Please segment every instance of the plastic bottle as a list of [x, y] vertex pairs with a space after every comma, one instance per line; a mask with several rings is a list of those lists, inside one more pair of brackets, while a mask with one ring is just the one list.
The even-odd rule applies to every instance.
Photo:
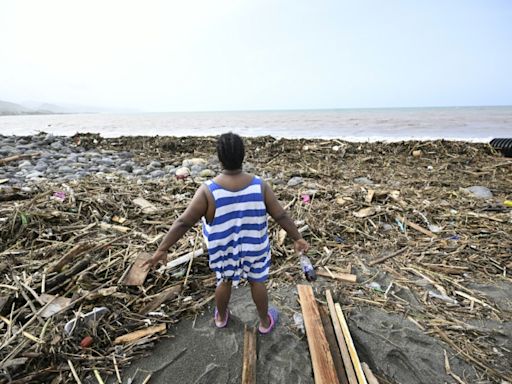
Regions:
[[300, 263], [303, 271], [305, 275], [306, 280], [311, 281], [315, 281], [316, 279], [316, 273], [313, 266], [310, 261], [308, 257], [303, 254], [300, 254]]

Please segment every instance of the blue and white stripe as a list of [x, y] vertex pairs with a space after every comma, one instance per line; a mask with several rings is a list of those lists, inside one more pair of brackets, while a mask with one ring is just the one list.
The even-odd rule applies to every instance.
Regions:
[[266, 208], [262, 191], [262, 182], [260, 178], [255, 176], [249, 186], [237, 191], [230, 191], [220, 186], [212, 180], [207, 181], [206, 184], [215, 201], [215, 214], [212, 222], [208, 224], [205, 217], [202, 218], [203, 226], [203, 234], [209, 254], [209, 266], [216, 274], [217, 284], [225, 280], [231, 280], [236, 287], [241, 279], [257, 282], [267, 281], [271, 261]]

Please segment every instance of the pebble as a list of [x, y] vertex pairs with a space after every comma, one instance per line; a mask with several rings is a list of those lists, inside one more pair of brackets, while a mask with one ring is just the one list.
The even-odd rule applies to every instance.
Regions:
[[68, 174], [73, 173], [73, 169], [70, 167], [65, 165], [58, 167], [58, 171], [59, 173]]
[[157, 168], [161, 168], [162, 166], [162, 164], [158, 161], [151, 161], [149, 165], [148, 164], [148, 168], [153, 168], [153, 169]]
[[34, 171], [33, 171], [26, 175], [26, 178], [30, 179], [37, 178], [44, 176], [43, 172], [37, 171], [38, 170]]
[[207, 162], [205, 159], [199, 158], [192, 158], [190, 159], [185, 159], [182, 164], [183, 167], [185, 167], [189, 168], [195, 165], [201, 166], [202, 167], [201, 170], [207, 167]]
[[207, 178], [208, 177], [214, 177], [216, 174], [213, 170], [209, 169], [203, 169], [199, 174], [199, 176]]
[[189, 176], [190, 175], [190, 171], [189, 168], [185, 167], [181, 167], [176, 170], [175, 174], [178, 179], [183, 179]]
[[32, 163], [29, 160], [25, 160], [21, 162], [18, 166], [20, 169], [32, 167]]
[[133, 168], [132, 174], [136, 176], [140, 176], [146, 174], [146, 170], [142, 168], [135, 168], [134, 170]]
[[295, 176], [290, 179], [287, 184], [289, 187], [293, 187], [303, 183], [303, 178], [299, 176]]
[[359, 178], [355, 178], [354, 181], [355, 183], [365, 185], [373, 185], [374, 183], [373, 181], [366, 177], [357, 177]]
[[63, 146], [61, 142], [60, 141], [56, 141], [54, 142], [50, 145], [52, 149], [58, 150], [62, 149]]
[[106, 157], [103, 157], [99, 162], [104, 165], [109, 166], [115, 165], [114, 164], [114, 160], [110, 158]]
[[492, 192], [487, 187], [481, 186], [471, 186], [471, 187], [464, 189], [464, 190], [472, 196], [476, 198], [483, 199], [491, 199], [493, 196]]
[[165, 172], [162, 170], [155, 170], [151, 172], [150, 171], [150, 175], [152, 178], [156, 178], [165, 176]]

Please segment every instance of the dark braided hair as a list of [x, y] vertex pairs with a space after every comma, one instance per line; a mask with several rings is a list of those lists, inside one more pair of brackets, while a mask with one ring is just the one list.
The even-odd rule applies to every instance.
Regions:
[[217, 151], [218, 157], [224, 169], [229, 170], [234, 170], [241, 169], [245, 154], [245, 150], [243, 140], [239, 135], [230, 132], [221, 135], [217, 142]]

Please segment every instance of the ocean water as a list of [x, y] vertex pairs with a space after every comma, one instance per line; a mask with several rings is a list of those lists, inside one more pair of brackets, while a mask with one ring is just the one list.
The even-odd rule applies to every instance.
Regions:
[[387, 141], [441, 139], [486, 142], [495, 137], [512, 137], [512, 106], [502, 107], [455, 107], [421, 108], [356, 109], [267, 111], [203, 112], [124, 114], [76, 114], [56, 115], [0, 116], [0, 133], [6, 135], [30, 135], [42, 131], [59, 135], [73, 135], [78, 132], [90, 132], [99, 133], [104, 137], [148, 135], [173, 136], [203, 136], [216, 135], [229, 131], [235, 132], [243, 136], [255, 136], [270, 135], [275, 137], [298, 138], [334, 138], [352, 141]]

